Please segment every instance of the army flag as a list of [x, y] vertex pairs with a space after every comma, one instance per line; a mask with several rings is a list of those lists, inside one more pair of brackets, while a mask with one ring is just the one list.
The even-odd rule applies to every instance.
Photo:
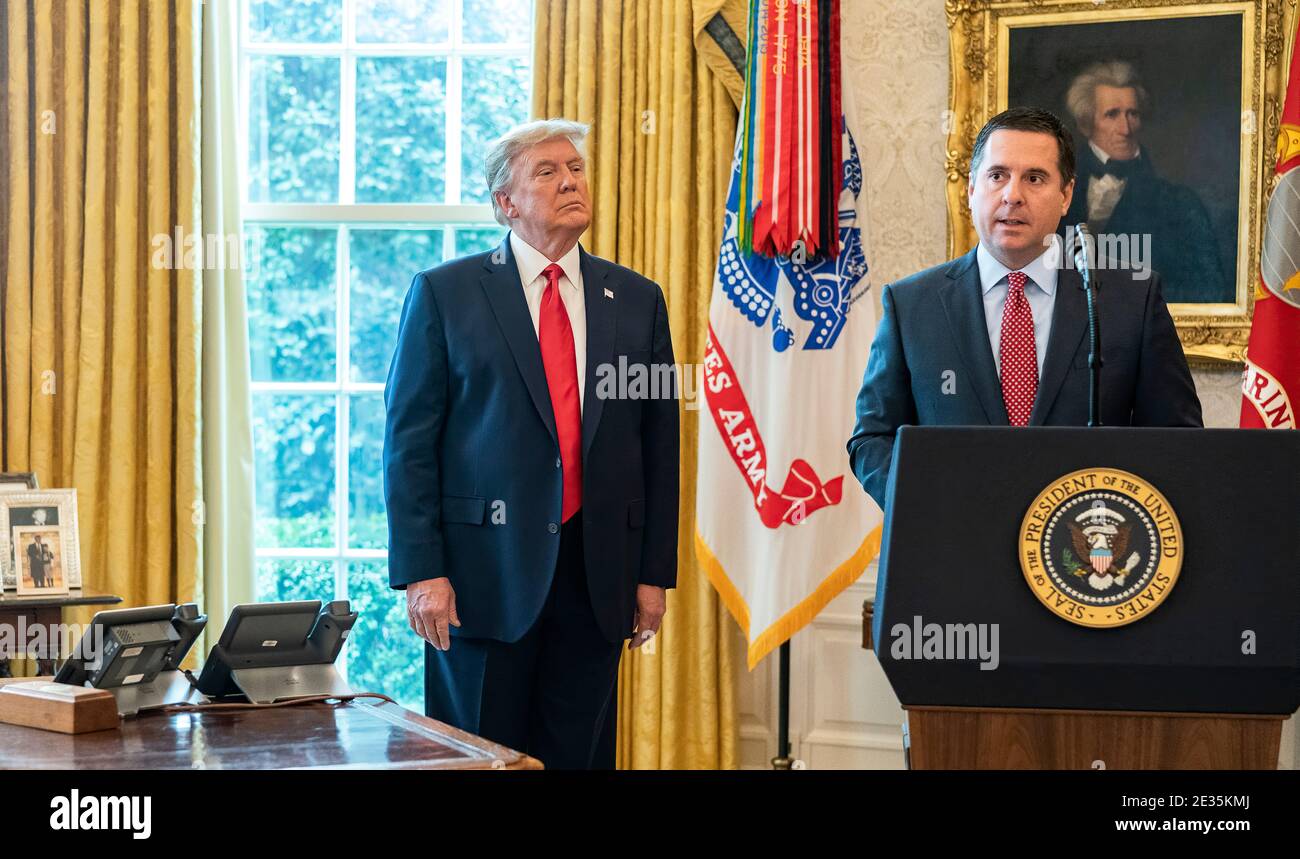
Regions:
[[866, 257], [856, 210], [863, 176], [854, 142], [843, 126], [836, 256], [810, 259], [765, 256], [743, 251], [737, 240], [742, 144], [738, 137], [711, 302], [703, 374], [703, 407], [700, 413], [696, 551], [704, 570], [747, 637], [750, 669], [812, 619], [836, 595], [859, 576], [879, 550], [882, 517], [879, 507], [861, 490], [849, 468], [845, 445], [854, 422], [854, 401], [863, 376], [876, 321], [870, 296]]

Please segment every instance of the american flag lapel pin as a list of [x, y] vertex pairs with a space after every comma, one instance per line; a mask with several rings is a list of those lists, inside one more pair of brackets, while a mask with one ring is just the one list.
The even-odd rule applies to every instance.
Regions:
[[613, 291], [608, 288], [604, 288], [604, 296], [609, 299], [613, 299], [614, 295]]

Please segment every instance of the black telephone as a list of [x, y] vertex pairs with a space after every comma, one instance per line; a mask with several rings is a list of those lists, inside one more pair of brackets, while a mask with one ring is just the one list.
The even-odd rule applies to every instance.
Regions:
[[196, 603], [184, 603], [97, 612], [70, 658], [63, 663], [54, 682], [105, 689], [111, 689], [152, 683], [160, 672], [177, 669], [206, 625], [207, 616], [200, 613]]
[[272, 669], [288, 669], [304, 666], [333, 666], [358, 616], [347, 600], [336, 600], [323, 604], [318, 600], [241, 604], [234, 607], [218, 642], [212, 648], [197, 682], [198, 691], [214, 699], [232, 696], [253, 697], [236, 682], [235, 672], [243, 670]]

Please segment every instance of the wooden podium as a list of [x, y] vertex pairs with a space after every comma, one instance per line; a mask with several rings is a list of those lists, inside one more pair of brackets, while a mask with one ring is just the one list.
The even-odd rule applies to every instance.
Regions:
[[908, 755], [911, 769], [1276, 769], [1284, 717], [1102, 711], [951, 708], [922, 706], [907, 708]]
[[[876, 598], [864, 606], [864, 647], [874, 650], [906, 712], [905, 749], [912, 769], [1276, 769], [1283, 723], [1300, 705], [1300, 594], [1289, 559], [1300, 556], [1300, 482], [1272, 477], [1300, 473], [1300, 435], [1247, 430], [902, 428], [890, 480]], [[1130, 473], [1158, 488], [1177, 512], [1186, 548], [1181, 574], [1164, 602], [1134, 622], [1108, 627], [1071, 623], [1047, 609], [1029, 587], [1017, 554], [1026, 512], [1042, 490], [1064, 474], [1104, 468]], [[1000, 629], [996, 657], [982, 669], [967, 655], [919, 653], [921, 624], [939, 627]]]
[[[1276, 769], [1279, 756], [1283, 716], [1070, 710], [986, 709], [963, 707], [915, 706], [905, 708], [904, 749], [909, 769], [1159, 769], [1182, 770], [1211, 769]], [[873, 650], [874, 599], [863, 602], [863, 649]]]

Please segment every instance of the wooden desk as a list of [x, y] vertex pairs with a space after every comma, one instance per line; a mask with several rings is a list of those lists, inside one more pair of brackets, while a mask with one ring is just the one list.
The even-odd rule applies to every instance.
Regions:
[[[93, 605], [114, 605], [123, 601], [120, 596], [73, 588], [68, 594], [50, 595], [20, 595], [10, 592], [0, 593], [0, 624], [7, 624], [17, 632], [20, 617], [28, 630], [38, 625], [50, 630], [63, 622], [63, 609], [67, 607]], [[35, 654], [38, 674], [54, 674], [54, 661], [60, 658], [58, 637], [50, 639], [52, 645]], [[0, 654], [0, 678], [12, 676], [8, 658]]]
[[0, 723], [0, 769], [340, 769], [541, 769], [541, 763], [531, 757], [458, 730], [379, 699], [360, 699], [345, 704], [333, 705], [317, 703], [264, 709], [199, 713], [148, 713], [124, 720], [119, 728], [74, 736]]

